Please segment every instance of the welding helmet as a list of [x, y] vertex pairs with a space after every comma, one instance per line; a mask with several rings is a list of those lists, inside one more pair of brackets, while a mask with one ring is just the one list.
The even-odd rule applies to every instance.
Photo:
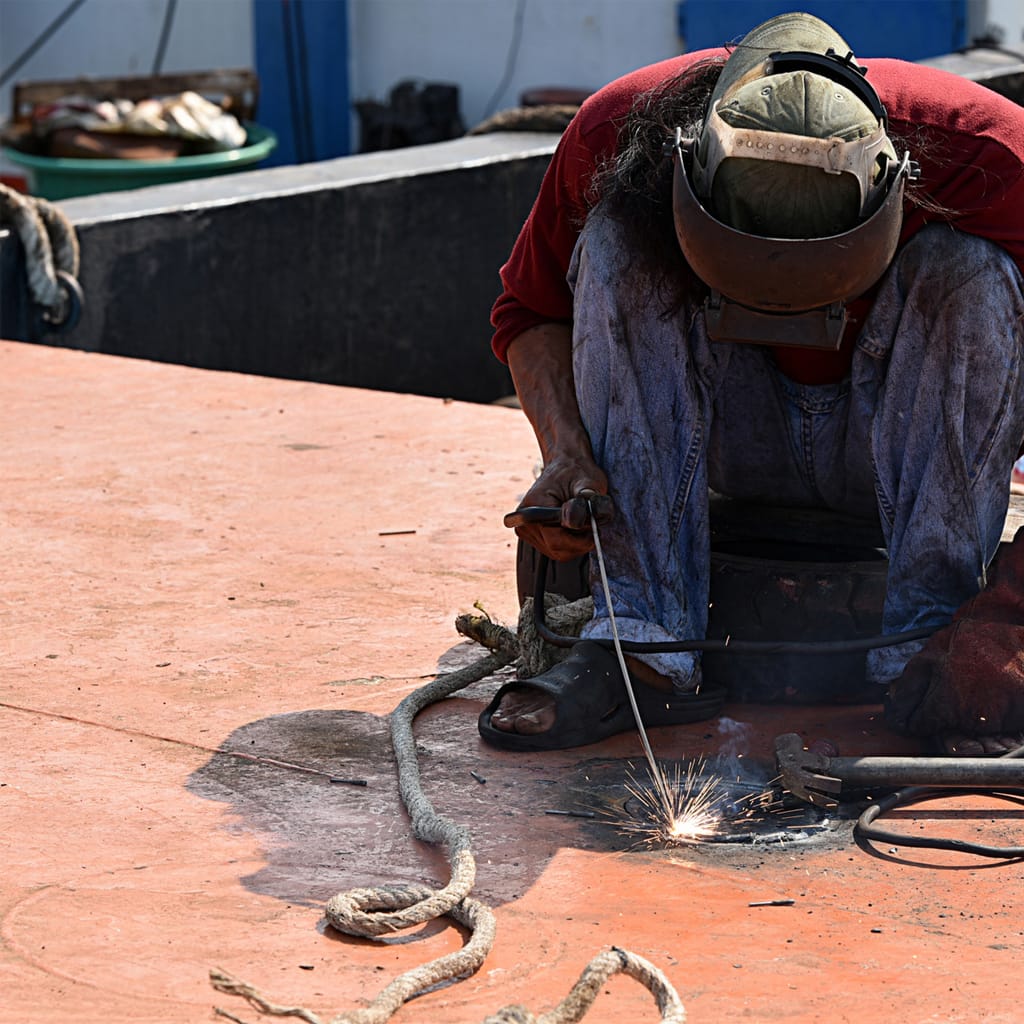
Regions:
[[711, 291], [704, 310], [711, 339], [837, 349], [842, 339], [846, 302], [864, 293], [881, 277], [896, 251], [902, 223], [904, 183], [913, 171], [908, 155], [898, 159], [887, 134], [886, 110], [844, 41], [830, 26], [805, 13], [782, 14], [750, 32], [731, 54], [712, 95], [699, 138], [684, 138], [679, 130], [666, 147], [674, 162], [673, 209], [677, 238], [690, 267]]

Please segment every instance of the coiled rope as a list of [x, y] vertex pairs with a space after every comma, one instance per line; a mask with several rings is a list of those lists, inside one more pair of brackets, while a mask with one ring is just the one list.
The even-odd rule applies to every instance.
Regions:
[[50, 202], [38, 197], [26, 196], [7, 186], [0, 185], [0, 227], [10, 226], [16, 231], [24, 249], [27, 285], [33, 302], [43, 310], [43, 317], [48, 330], [67, 329], [73, 326], [80, 313], [82, 298], [78, 280], [80, 252], [76, 233], [66, 215]]
[[[446, 849], [451, 869], [450, 882], [439, 891], [425, 885], [393, 885], [357, 889], [335, 895], [325, 905], [325, 917], [332, 927], [347, 934], [373, 939], [447, 915], [471, 932], [465, 947], [402, 974], [385, 987], [367, 1007], [344, 1012], [326, 1021], [304, 1007], [275, 1004], [250, 985], [219, 970], [210, 971], [210, 982], [218, 991], [246, 999], [255, 1009], [267, 1015], [296, 1017], [310, 1024], [384, 1024], [409, 999], [433, 986], [469, 976], [479, 969], [495, 941], [496, 919], [490, 907], [470, 897], [476, 868], [468, 830], [437, 813], [423, 791], [412, 726], [416, 715], [431, 704], [497, 672], [520, 656], [510, 643], [511, 631], [504, 630], [498, 649], [469, 666], [441, 676], [404, 698], [390, 716], [391, 737], [396, 759], [400, 794], [411, 820], [414, 837]], [[638, 955], [614, 947], [593, 957], [568, 995], [552, 1011], [536, 1016], [520, 1005], [511, 1005], [486, 1018], [481, 1024], [573, 1024], [583, 1019], [607, 979], [622, 972], [649, 988], [661, 1013], [661, 1024], [684, 1024], [687, 1015], [677, 993], [661, 971]], [[462, 617], [457, 628], [466, 635], [480, 629], [485, 620]], [[220, 1015], [236, 1018], [217, 1007]]]

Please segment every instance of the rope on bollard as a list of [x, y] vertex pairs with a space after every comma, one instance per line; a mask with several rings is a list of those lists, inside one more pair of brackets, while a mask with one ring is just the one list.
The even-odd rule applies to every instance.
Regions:
[[10, 225], [16, 232], [24, 249], [27, 284], [33, 302], [43, 310], [43, 317], [47, 330], [67, 329], [73, 326], [81, 313], [82, 293], [77, 279], [80, 262], [80, 252], [76, 234], [69, 220], [56, 206], [41, 198], [24, 195], [12, 188], [0, 184], [0, 227]]
[[[268, 1015], [296, 1017], [310, 1024], [385, 1024], [405, 1002], [432, 987], [476, 973], [495, 941], [496, 919], [490, 907], [470, 897], [476, 867], [468, 830], [437, 813], [423, 791], [412, 726], [415, 718], [424, 708], [494, 673], [514, 661], [519, 654], [502, 643], [501, 648], [469, 666], [441, 676], [404, 698], [390, 716], [391, 737], [397, 764], [400, 796], [409, 814], [414, 838], [446, 848], [451, 869], [450, 882], [439, 891], [427, 885], [402, 884], [360, 888], [337, 894], [325, 904], [325, 918], [332, 928], [358, 937], [375, 938], [446, 916], [470, 931], [470, 939], [462, 948], [399, 975], [364, 1008], [344, 1012], [326, 1021], [304, 1007], [274, 1004], [256, 988], [219, 970], [210, 970], [210, 984], [220, 992], [246, 999], [255, 1010]], [[597, 955], [585, 969], [569, 994], [552, 1010], [537, 1017], [519, 1005], [507, 1006], [481, 1024], [576, 1024], [587, 1013], [605, 981], [618, 972], [629, 975], [650, 990], [662, 1014], [660, 1024], [685, 1024], [685, 1009], [670, 982], [659, 969], [630, 951], [614, 948]], [[238, 1020], [224, 1010], [215, 1007], [217, 1014]]]

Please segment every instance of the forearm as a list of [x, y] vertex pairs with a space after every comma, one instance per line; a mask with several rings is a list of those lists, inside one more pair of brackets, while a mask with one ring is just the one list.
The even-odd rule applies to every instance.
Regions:
[[522, 409], [534, 429], [545, 466], [562, 458], [592, 458], [590, 440], [582, 423], [576, 398], [572, 364], [572, 329], [568, 325], [549, 323], [532, 328], [517, 336], [508, 349], [508, 364]]
[[525, 525], [517, 528], [517, 534], [540, 551], [557, 560], [571, 559], [588, 551], [592, 545], [587, 516], [592, 507], [599, 521], [612, 513], [608, 499], [590, 497], [607, 495], [608, 486], [605, 474], [594, 462], [590, 440], [581, 418], [575, 392], [572, 364], [572, 328], [559, 324], [543, 324], [525, 331], [514, 339], [508, 350], [508, 362], [523, 410], [534, 429], [542, 455], [544, 468], [540, 476], [523, 498], [522, 505], [559, 506], [562, 510], [562, 526]]

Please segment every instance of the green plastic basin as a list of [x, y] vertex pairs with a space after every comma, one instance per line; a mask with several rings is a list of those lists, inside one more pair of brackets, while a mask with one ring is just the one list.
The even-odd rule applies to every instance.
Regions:
[[235, 172], [251, 168], [269, 155], [277, 145], [276, 135], [270, 130], [254, 124], [246, 124], [248, 135], [246, 144], [234, 150], [155, 161], [108, 159], [56, 158], [31, 155], [7, 147], [3, 152], [9, 161], [26, 169], [30, 193], [52, 201], [107, 192], [133, 189]]

